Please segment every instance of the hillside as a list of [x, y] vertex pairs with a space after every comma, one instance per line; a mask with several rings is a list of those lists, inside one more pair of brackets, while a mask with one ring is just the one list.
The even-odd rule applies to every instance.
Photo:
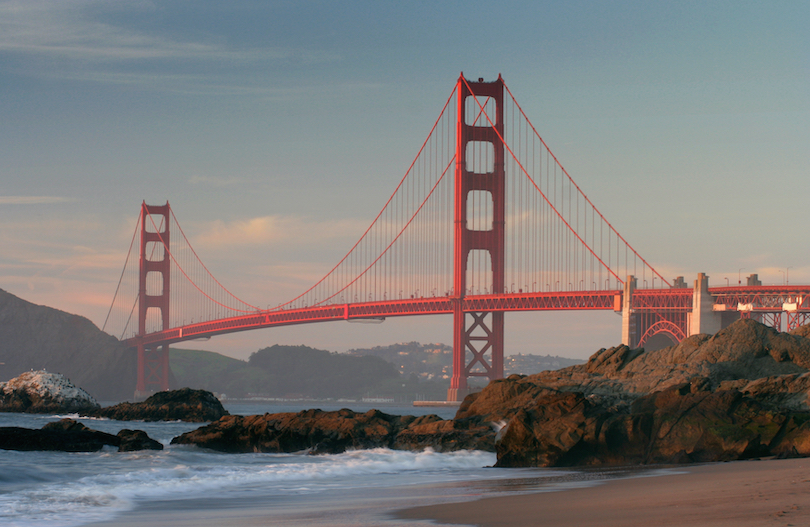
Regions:
[[[378, 357], [395, 365], [400, 373], [406, 377], [414, 375], [421, 381], [432, 380], [449, 383], [452, 372], [452, 347], [444, 344], [421, 344], [417, 342], [407, 342], [383, 346], [376, 346], [372, 348], [354, 349], [348, 351], [348, 355]], [[544, 356], [531, 354], [516, 354], [504, 356], [504, 375], [519, 374], [529, 375], [548, 370], [555, 370], [586, 362], [581, 360], [548, 355]]]
[[44, 370], [63, 374], [98, 400], [110, 401], [132, 398], [136, 379], [137, 356], [125, 347], [115, 338], [103, 332], [86, 318], [48, 307], [32, 304], [0, 289], [0, 381], [10, 380], [23, 372], [31, 370]]
[[[272, 397], [338, 398], [382, 397], [401, 401], [421, 399], [444, 399], [451, 371], [452, 351], [448, 345], [411, 342], [351, 351], [343, 354], [301, 346], [274, 346], [257, 351], [246, 362], [211, 352], [182, 349], [170, 349], [170, 387], [175, 388], [188, 387], [213, 391], [233, 397], [263, 396]], [[137, 356], [115, 338], [101, 331], [88, 319], [45, 306], [35, 305], [0, 289], [0, 382], [11, 379], [28, 370], [44, 370], [60, 373], [101, 401], [119, 401], [132, 399], [137, 377]], [[516, 372], [528, 374], [581, 362], [568, 359], [530, 355], [518, 355], [505, 358], [506, 375]]]
[[287, 398], [357, 398], [365, 396], [390, 397], [401, 396], [414, 388], [413, 381], [403, 381], [392, 364], [375, 357], [360, 357], [326, 351], [303, 346], [285, 346], [276, 345], [256, 351], [245, 361], [229, 358], [212, 352], [170, 349], [170, 364], [176, 385], [205, 389], [239, 398], [255, 396]]

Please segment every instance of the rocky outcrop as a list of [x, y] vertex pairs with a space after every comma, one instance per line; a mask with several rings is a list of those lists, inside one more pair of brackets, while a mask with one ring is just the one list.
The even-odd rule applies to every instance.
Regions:
[[765, 456], [810, 456], [810, 404], [810, 342], [807, 329], [783, 334], [752, 320], [740, 320], [713, 336], [695, 335], [675, 346], [652, 352], [620, 346], [599, 351], [585, 364], [553, 372], [545, 372], [528, 377], [516, 375], [489, 384], [482, 392], [468, 396], [455, 417], [479, 423], [500, 422], [504, 424], [495, 440], [499, 466], [558, 466], [719, 461]]
[[151, 421], [174, 421], [201, 422], [214, 421], [228, 414], [220, 402], [211, 392], [187, 388], [183, 389], [159, 392], [139, 403], [131, 403], [127, 402], [89, 412], [84, 415], [128, 421], [134, 420]]
[[141, 431], [121, 430], [118, 435], [114, 435], [90, 429], [84, 425], [71, 419], [64, 419], [44, 425], [40, 430], [15, 427], [0, 427], [0, 449], [10, 450], [33, 451], [95, 452], [106, 446], [117, 447], [120, 452], [138, 450], [163, 450], [163, 445], [147, 436], [145, 432]]
[[118, 432], [119, 444], [118, 443], [119, 452], [125, 452], [147, 450], [163, 450], [163, 445], [157, 441], [149, 437], [144, 431], [138, 430], [123, 429]]
[[438, 451], [445, 451], [465, 449], [494, 449], [494, 433], [490, 427], [470, 422], [441, 420], [438, 416], [393, 416], [374, 409], [360, 414], [344, 408], [338, 411], [309, 410], [296, 413], [283, 413], [247, 416], [228, 416], [201, 428], [172, 439], [172, 444], [191, 444], [223, 452], [268, 452], [275, 453], [308, 451], [312, 453], [337, 453], [352, 449], [363, 449], [384, 447], [413, 450], [419, 450], [430, 447]]
[[115, 338], [103, 332], [86, 318], [48, 307], [33, 304], [0, 289], [0, 380], [8, 380], [28, 370], [45, 370], [59, 372], [71, 379], [98, 400], [124, 400], [132, 395], [137, 375], [137, 355]]
[[563, 391], [575, 391], [626, 400], [688, 382], [695, 377], [703, 377], [709, 380], [712, 389], [718, 389], [722, 383], [729, 381], [752, 380], [770, 377], [804, 373], [810, 370], [810, 341], [798, 330], [792, 333], [782, 333], [750, 319], [742, 319], [713, 335], [695, 335], [674, 346], [648, 352], [641, 349], [632, 350], [623, 345], [601, 350], [594, 354], [586, 364], [570, 367], [563, 370], [542, 372], [527, 378], [528, 382]]
[[674, 387], [639, 398], [630, 407], [612, 410], [579, 393], [563, 392], [538, 398], [535, 406], [519, 410], [502, 431], [497, 441], [498, 467], [613, 465], [727, 461], [767, 456], [810, 456], [810, 427], [806, 426], [810, 413], [805, 412], [775, 411], [736, 390], [708, 391], [705, 382]]
[[410, 450], [421, 450], [427, 448], [442, 452], [472, 449], [490, 451], [494, 451], [495, 432], [497, 428], [490, 423], [482, 423], [477, 421], [456, 419], [450, 420], [443, 420], [435, 415], [414, 417], [408, 416], [403, 417], [403, 423], [407, 425], [396, 434], [390, 447], [395, 449]]
[[0, 383], [0, 411], [7, 412], [46, 413], [72, 413], [92, 411], [100, 407], [97, 401], [84, 390], [75, 386], [63, 375], [41, 371], [29, 371], [5, 383]]

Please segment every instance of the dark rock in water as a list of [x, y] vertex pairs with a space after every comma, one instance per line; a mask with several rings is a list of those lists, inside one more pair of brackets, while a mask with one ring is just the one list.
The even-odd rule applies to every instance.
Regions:
[[159, 392], [151, 396], [141, 403], [122, 403], [85, 414], [97, 417], [105, 417], [118, 420], [169, 421], [205, 422], [214, 421], [224, 416], [229, 415], [220, 402], [212, 393], [204, 390], [195, 390], [187, 388], [176, 390]]
[[325, 453], [341, 452], [349, 448], [372, 448], [388, 446], [396, 417], [372, 411], [362, 415], [345, 409], [326, 413], [320, 410], [309, 410], [296, 413], [283, 413], [247, 416], [226, 416], [211, 424], [173, 439], [171, 444], [192, 444], [224, 452], [295, 452], [307, 450]]
[[425, 448], [431, 448], [436, 451], [443, 452], [462, 450], [477, 450], [494, 451], [495, 429], [488, 423], [482, 424], [474, 421], [464, 420], [443, 420], [435, 415], [414, 417], [408, 416], [402, 417], [402, 422], [407, 425], [397, 433], [390, 447], [395, 449], [408, 450], [421, 450]]
[[162, 450], [164, 445], [150, 438], [144, 431], [136, 430], [123, 429], [118, 432], [117, 436], [120, 441], [119, 448], [119, 452], [123, 452], [147, 450]]
[[143, 431], [121, 431], [118, 436], [90, 429], [81, 423], [70, 419], [63, 419], [56, 422], [48, 423], [39, 430], [14, 427], [0, 427], [0, 449], [26, 451], [95, 452], [106, 446], [118, 447], [120, 451], [127, 451], [147, 449], [161, 450], [164, 446], [150, 439]]
[[227, 416], [208, 425], [174, 438], [171, 444], [192, 444], [224, 452], [270, 452], [274, 453], [308, 451], [313, 454], [328, 453], [338, 453], [351, 449], [377, 448], [381, 447], [419, 450], [429, 447], [442, 451], [465, 449], [493, 449], [494, 432], [487, 426], [468, 427], [463, 422], [444, 421], [436, 416], [394, 416], [375, 410], [359, 413], [345, 409], [337, 411], [308, 410], [296, 413], [283, 413], [247, 416]]
[[41, 371], [26, 372], [11, 380], [0, 384], [0, 411], [7, 412], [32, 413], [75, 413], [95, 410], [99, 408], [98, 402], [84, 390], [73, 385], [70, 380], [59, 374]]

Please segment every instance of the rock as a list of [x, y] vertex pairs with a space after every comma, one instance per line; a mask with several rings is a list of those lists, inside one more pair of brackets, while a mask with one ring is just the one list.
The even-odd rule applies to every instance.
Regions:
[[807, 402], [810, 395], [810, 373], [796, 373], [792, 374], [762, 378], [751, 381], [744, 379], [728, 383], [729, 387], [736, 384], [736, 388], [760, 402], [772, 407], [790, 409], [800, 411], [807, 410], [808, 406]]
[[144, 431], [136, 430], [123, 429], [118, 432], [117, 436], [120, 440], [119, 447], [119, 452], [123, 452], [147, 450], [163, 450], [163, 445], [157, 441], [150, 438]]
[[106, 446], [118, 447], [120, 451], [127, 451], [147, 449], [159, 450], [163, 448], [162, 444], [150, 439], [143, 431], [121, 431], [118, 436], [90, 429], [81, 423], [70, 419], [63, 419], [56, 422], [48, 423], [39, 430], [16, 427], [0, 427], [0, 449], [10, 450], [33, 451], [95, 452]]
[[642, 353], [643, 349], [637, 349], [633, 350], [624, 344], [608, 349], [603, 349], [593, 355], [585, 365], [585, 370], [589, 373], [598, 373], [603, 374], [616, 373], [624, 366]]
[[520, 409], [530, 404], [542, 395], [558, 392], [556, 390], [531, 381], [526, 376], [518, 375], [512, 375], [506, 379], [496, 380], [489, 383], [482, 392], [478, 392], [468, 395], [459, 407], [454, 419], [472, 419], [482, 423], [488, 422], [495, 423], [508, 420]]
[[569, 392], [546, 393], [539, 397], [531, 407], [519, 409], [509, 421], [496, 444], [498, 459], [497, 466], [504, 467], [531, 466], [567, 466], [578, 464], [566, 458], [582, 454], [583, 446], [592, 443], [597, 431], [597, 419], [592, 405], [582, 394]]
[[308, 410], [296, 413], [283, 413], [247, 416], [226, 416], [208, 425], [174, 438], [171, 444], [192, 444], [223, 452], [268, 452], [275, 453], [308, 451], [313, 454], [338, 453], [351, 449], [363, 449], [384, 447], [417, 450], [431, 447], [441, 451], [474, 448], [494, 448], [494, 432], [490, 427], [474, 426], [469, 428], [462, 421], [444, 421], [436, 416], [424, 416], [416, 418], [409, 416], [394, 416], [375, 410], [359, 413], [344, 409], [337, 411]]
[[713, 336], [703, 335], [691, 336], [675, 346], [655, 351], [631, 350], [623, 345], [599, 351], [585, 364], [554, 371], [548, 371], [529, 376], [515, 376], [491, 383], [479, 394], [474, 394], [461, 405], [457, 417], [508, 415], [544, 390], [571, 391], [607, 398], [612, 405], [628, 404], [640, 396], [687, 383], [696, 377], [705, 378], [712, 390], [733, 385], [739, 389], [757, 379], [784, 377], [783, 383], [791, 379], [804, 384], [790, 389], [792, 404], [798, 409], [810, 410], [807, 397], [806, 382], [798, 377], [810, 370], [810, 339], [797, 334], [782, 333], [750, 319], [744, 319], [736, 322]]
[[475, 450], [494, 451], [494, 444], [496, 428], [490, 423], [482, 424], [476, 421], [456, 419], [450, 420], [443, 420], [435, 415], [416, 417], [397, 433], [390, 447], [395, 449], [415, 451], [430, 448], [439, 452], [445, 452], [461, 450]]
[[96, 400], [85, 391], [73, 385], [70, 380], [59, 374], [42, 371], [26, 372], [7, 382], [0, 384], [0, 411], [9, 412], [42, 413], [76, 413], [98, 409], [100, 406]]
[[526, 378], [526, 382], [554, 389], [606, 396], [617, 402], [629, 402], [636, 397], [688, 382], [695, 376], [707, 378], [715, 390], [724, 382], [742, 379], [749, 380], [807, 372], [810, 367], [810, 341], [798, 330], [790, 334], [782, 333], [753, 320], [741, 319], [714, 335], [694, 335], [674, 346], [654, 351], [632, 350], [622, 345], [598, 351], [586, 364], [555, 371], [546, 371]]
[[788, 334], [778, 332], [753, 320], [740, 320], [714, 335], [692, 335], [677, 345], [652, 352], [620, 346], [600, 350], [585, 364], [529, 376], [514, 375], [491, 383], [480, 392], [466, 397], [455, 417], [475, 423], [504, 422], [495, 442], [499, 466], [562, 466], [719, 461], [773, 455], [784, 457], [810, 455], [810, 371], [810, 330], [801, 328]]
[[499, 467], [612, 465], [712, 462], [746, 459], [768, 456], [809, 455], [810, 448], [810, 412], [772, 411], [753, 399], [736, 390], [706, 391], [697, 383], [678, 386], [639, 398], [630, 408], [610, 409], [579, 393], [563, 392], [538, 398], [534, 406], [519, 410], [509, 422], [496, 444]]
[[229, 414], [218, 399], [210, 392], [203, 390], [195, 390], [188, 388], [159, 392], [151, 396], [141, 403], [132, 403], [126, 402], [96, 410], [84, 415], [129, 421], [133, 420], [154, 421], [174, 421], [201, 422], [214, 421]]
[[349, 448], [372, 448], [388, 446], [396, 417], [372, 410], [364, 414], [359, 414], [347, 409], [327, 412], [319, 410], [309, 410], [296, 413], [282, 413], [248, 416], [226, 416], [215, 422], [194, 431], [189, 432], [173, 439], [171, 444], [195, 444], [199, 446], [225, 452], [295, 452], [307, 450], [323, 453], [341, 452]]

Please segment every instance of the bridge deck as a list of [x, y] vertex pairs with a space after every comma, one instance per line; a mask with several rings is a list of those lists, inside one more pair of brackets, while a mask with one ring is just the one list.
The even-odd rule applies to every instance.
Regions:
[[[387, 301], [316, 306], [293, 309], [275, 309], [258, 311], [250, 314], [182, 326], [126, 340], [127, 344], [134, 346], [140, 343], [149, 346], [174, 343], [235, 332], [271, 327], [344, 320], [356, 320], [402, 316], [451, 314], [458, 299], [450, 297], [427, 297]], [[590, 310], [608, 310], [621, 311], [623, 292], [618, 290], [607, 291], [510, 293], [499, 295], [471, 295], [461, 299], [463, 312]], [[749, 312], [775, 312], [784, 310], [786, 305], [792, 306], [795, 311], [810, 312], [810, 286], [737, 286], [708, 288], [719, 310], [737, 310], [739, 305]], [[633, 294], [633, 309], [637, 311], [688, 311], [692, 309], [693, 290], [689, 288], [674, 289], [636, 289]]]
[[[143, 337], [135, 337], [124, 341], [133, 346], [139, 343], [149, 346], [159, 344], [169, 344], [222, 334], [271, 327], [330, 321], [370, 319], [384, 317], [446, 314], [452, 314], [456, 297], [428, 297], [401, 300], [317, 306], [294, 309], [271, 309], [245, 315], [187, 325], [149, 334]], [[467, 296], [461, 300], [463, 312], [504, 311], [581, 310], [621, 310], [621, 291], [593, 291], [573, 292], [517, 293], [498, 295], [483, 295]]]

